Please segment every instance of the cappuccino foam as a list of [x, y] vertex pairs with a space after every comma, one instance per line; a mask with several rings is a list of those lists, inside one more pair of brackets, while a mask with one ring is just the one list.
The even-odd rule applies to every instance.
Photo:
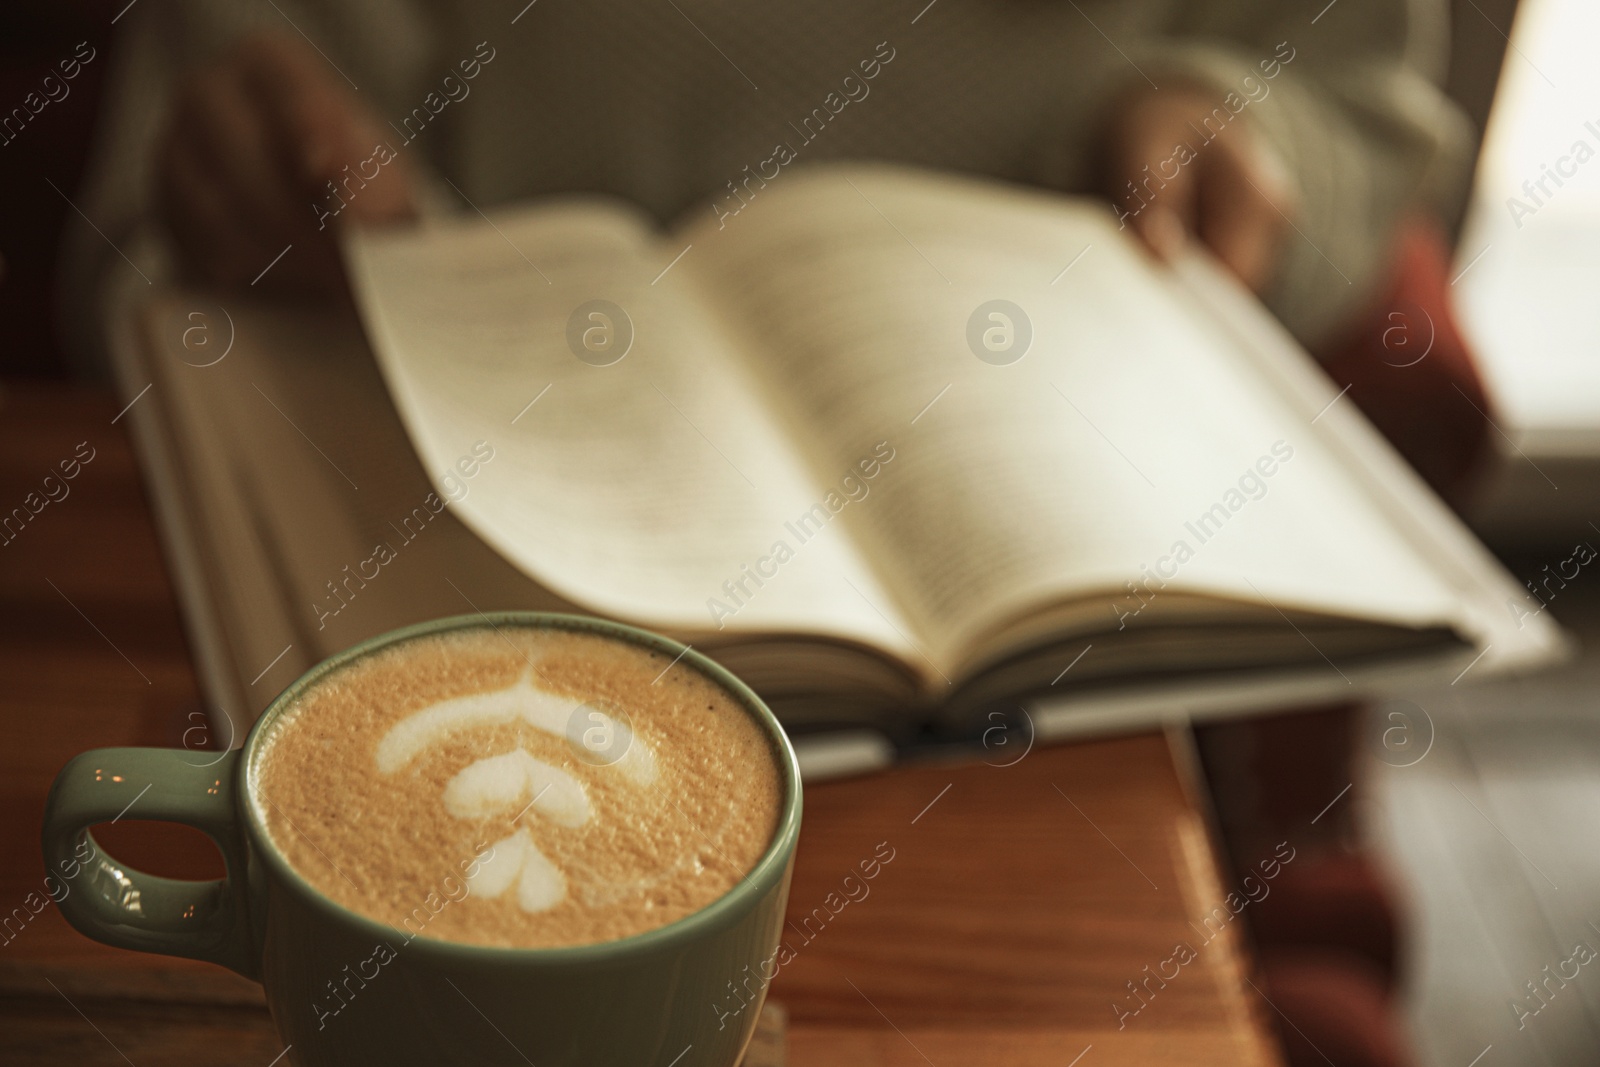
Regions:
[[670, 657], [617, 639], [559, 630], [512, 626], [451, 631], [394, 644], [320, 678], [272, 723], [254, 758], [255, 800], [274, 845], [304, 878], [333, 901], [412, 936], [498, 946], [529, 947], [577, 945], [626, 937], [682, 919], [726, 894], [755, 866], [773, 838], [785, 792], [773, 744], [753, 715], [710, 678]]

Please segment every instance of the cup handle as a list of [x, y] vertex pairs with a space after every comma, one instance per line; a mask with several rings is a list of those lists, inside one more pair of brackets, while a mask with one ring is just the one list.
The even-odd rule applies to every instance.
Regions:
[[[41, 838], [48, 872], [64, 889], [57, 905], [67, 920], [84, 935], [116, 947], [204, 960], [220, 964], [253, 979], [259, 977], [259, 956], [252, 937], [247, 895], [246, 848], [235, 805], [240, 752], [226, 752], [212, 765], [194, 762], [202, 752], [156, 748], [108, 748], [88, 751], [70, 761], [57, 776], [47, 801]], [[226, 878], [213, 881], [175, 880], [140, 872], [118, 862], [97, 845], [88, 827], [130, 815], [136, 819], [168, 821], [193, 826], [210, 836], [224, 855]]]

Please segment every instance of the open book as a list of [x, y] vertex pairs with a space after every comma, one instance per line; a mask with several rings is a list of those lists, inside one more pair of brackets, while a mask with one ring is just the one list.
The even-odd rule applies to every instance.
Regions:
[[729, 665], [796, 725], [905, 721], [915, 708], [958, 729], [995, 702], [1048, 693], [1063, 704], [1110, 699], [1125, 719], [1171, 698], [1223, 709], [1339, 693], [1401, 667], [1488, 672], [1547, 659], [1560, 644], [1555, 628], [1506, 609], [1519, 590], [1255, 304], [1204, 261], [1159, 269], [1121, 232], [1106, 206], [955, 177], [855, 165], [786, 173], [758, 190], [738, 214], [707, 213], [665, 236], [625, 204], [595, 199], [550, 202], [353, 238], [346, 252], [367, 334], [404, 426], [441, 503], [538, 586], [582, 609], [676, 635]]

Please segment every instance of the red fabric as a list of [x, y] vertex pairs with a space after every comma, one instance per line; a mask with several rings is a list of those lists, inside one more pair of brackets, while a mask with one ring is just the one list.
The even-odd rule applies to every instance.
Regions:
[[1350, 386], [1348, 395], [1443, 499], [1458, 506], [1489, 455], [1493, 412], [1472, 355], [1457, 326], [1451, 302], [1449, 246], [1439, 226], [1419, 217], [1400, 227], [1389, 281], [1380, 291], [1384, 294], [1351, 331], [1321, 355], [1325, 370], [1338, 386]]
[[1371, 963], [1354, 954], [1331, 949], [1296, 949], [1264, 949], [1260, 955], [1261, 993], [1268, 1003], [1263, 1011], [1277, 1023], [1288, 1067], [1325, 1067], [1329, 1063], [1344, 1067], [1409, 1067], [1412, 1060], [1379, 971]]
[[[1400, 927], [1393, 892], [1374, 856], [1344, 852], [1353, 796], [1327, 803], [1347, 783], [1356, 783], [1362, 707], [1347, 705], [1203, 727], [1196, 731], [1216, 790], [1218, 815], [1236, 861], [1243, 867], [1265, 839], [1306, 842], [1306, 857], [1286, 866], [1267, 897], [1252, 911], [1251, 928], [1259, 948], [1262, 985], [1290, 1067], [1335, 1063], [1343, 1067], [1406, 1067], [1412, 1062], [1393, 1009]], [[1451, 303], [1448, 244], [1437, 225], [1418, 219], [1401, 226], [1390, 276], [1381, 296], [1351, 331], [1320, 356], [1326, 372], [1443, 499], [1459, 507], [1490, 454], [1493, 412], [1470, 351], [1456, 324]]]
[[1386, 996], [1393, 993], [1396, 982], [1399, 927], [1394, 891], [1381, 867], [1369, 855], [1359, 852], [1310, 857], [1285, 865], [1270, 887], [1270, 894], [1252, 908], [1251, 928], [1259, 944], [1279, 948], [1338, 949], [1364, 962]]

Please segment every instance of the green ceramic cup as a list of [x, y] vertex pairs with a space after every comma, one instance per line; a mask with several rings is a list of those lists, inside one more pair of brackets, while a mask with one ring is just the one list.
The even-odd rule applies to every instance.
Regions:
[[[671, 640], [629, 627], [577, 616], [510, 612], [436, 620], [377, 637], [319, 664], [286, 689], [261, 716], [241, 749], [221, 756], [186, 750], [111, 748], [84, 753], [62, 769], [51, 790], [44, 819], [43, 846], [47, 869], [71, 884], [59, 907], [80, 932], [112, 946], [212, 961], [261, 982], [290, 1060], [301, 1065], [446, 1064], [727, 1067], [737, 1063], [752, 1033], [764, 991], [750, 980], [777, 951], [801, 817], [801, 787], [794, 753], [775, 717], [748, 687], [715, 663]], [[328, 673], [400, 640], [486, 625], [559, 629], [606, 636], [672, 656], [721, 685], [766, 729], [773, 747], [785, 797], [774, 839], [747, 878], [711, 905], [677, 922], [620, 940], [567, 948], [506, 949], [406, 936], [330, 901], [287, 864], [270, 839], [253, 788], [263, 738], [285, 708]], [[164, 879], [128, 868], [97, 848], [88, 827], [112, 820], [131, 807], [132, 817], [187, 823], [210, 835], [226, 859], [226, 878], [211, 883]]]

